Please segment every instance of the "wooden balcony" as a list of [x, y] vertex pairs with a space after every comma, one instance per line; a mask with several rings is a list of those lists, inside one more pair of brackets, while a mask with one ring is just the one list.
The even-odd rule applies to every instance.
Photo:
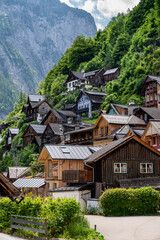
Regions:
[[64, 170], [62, 173], [62, 179], [64, 182], [71, 183], [83, 183], [92, 182], [93, 180], [93, 176], [92, 171], [82, 170]]

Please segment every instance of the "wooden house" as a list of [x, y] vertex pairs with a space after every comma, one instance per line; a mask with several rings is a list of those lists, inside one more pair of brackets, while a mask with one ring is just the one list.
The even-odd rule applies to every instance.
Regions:
[[7, 177], [2, 174], [2, 172], [0, 172], [0, 197], [4, 197], [8, 196], [9, 197], [12, 199], [13, 197], [18, 196], [20, 195], [20, 191], [11, 183]]
[[111, 103], [105, 113], [107, 114], [120, 115], [125, 115], [127, 116], [134, 115], [138, 108], [138, 106], [136, 106], [135, 107], [134, 102], [130, 102], [130, 104], [129, 105], [115, 104]]
[[142, 119], [146, 122], [147, 125], [149, 121], [151, 119], [160, 119], [160, 109], [151, 107], [139, 107], [135, 113], [135, 117], [136, 116]]
[[96, 146], [104, 146], [114, 140], [114, 133], [118, 131], [122, 126], [127, 125], [134, 127], [142, 127], [146, 126], [146, 123], [141, 119], [133, 115], [131, 116], [113, 115], [105, 114], [101, 114], [94, 126], [93, 135], [93, 145]]
[[11, 149], [12, 141], [17, 134], [19, 133], [19, 129], [17, 128], [8, 128], [8, 131], [6, 133], [6, 143], [5, 150], [10, 150]]
[[151, 107], [160, 108], [160, 77], [156, 76], [154, 76], [148, 75], [144, 83], [143, 92], [144, 97], [145, 95], [145, 107]]
[[100, 148], [91, 147], [85, 146], [80, 146], [60, 145], [55, 145], [45, 144], [38, 158], [39, 163], [44, 163], [45, 178], [49, 189], [52, 190], [58, 187], [58, 188], [64, 186], [68, 183], [74, 183], [72, 184], [92, 182], [93, 178], [92, 177], [92, 168], [88, 167], [84, 164], [84, 159], [91, 155], [94, 152]]
[[77, 115], [74, 112], [65, 110], [50, 110], [46, 115], [42, 121], [41, 124], [47, 125], [47, 124], [51, 123], [66, 124], [71, 125], [71, 126], [76, 124], [77, 119]]
[[147, 143], [151, 146], [155, 148], [159, 151], [160, 151], [160, 119], [158, 120], [153, 119], [151, 120], [150, 120], [141, 138], [141, 139]]
[[27, 145], [32, 143], [32, 142], [35, 138], [36, 137], [41, 137], [44, 132], [46, 128], [46, 125], [30, 124], [27, 128], [23, 135], [24, 142], [24, 146], [28, 146]]
[[85, 88], [86, 89], [93, 87], [99, 87], [103, 85], [103, 79], [104, 69], [97, 69], [99, 70], [94, 70], [90, 72], [84, 73], [86, 72], [76, 72], [72, 71], [70, 72], [68, 77], [64, 83], [65, 84], [67, 88], [67, 92], [71, 92], [76, 90], [79, 89], [81, 90]]
[[97, 111], [99, 110], [101, 105], [104, 101], [106, 94], [102, 92], [99, 92], [83, 91], [82, 90], [77, 99], [77, 104], [76, 102], [77, 108], [77, 113], [79, 116], [84, 113], [86, 113], [88, 117], [91, 117], [92, 115], [92, 111]]
[[60, 142], [64, 141], [64, 128], [62, 124], [50, 123], [46, 126], [46, 129], [45, 129], [43, 134], [42, 135], [41, 140], [42, 138], [42, 143], [44, 144], [48, 143], [57, 144], [62, 143]]
[[65, 133], [64, 138], [65, 136], [65, 144], [80, 145], [93, 145], [93, 126], [91, 127], [86, 127], [81, 129], [77, 129], [73, 131]]
[[103, 75], [104, 79], [104, 83], [106, 84], [110, 81], [112, 81], [116, 79], [116, 77], [117, 79], [120, 74], [120, 69], [118, 68], [113, 68], [115, 69], [110, 69], [106, 71]]
[[135, 136], [120, 139], [112, 142], [90, 156], [85, 162], [93, 167], [94, 167], [94, 180], [96, 184], [96, 197], [99, 197], [104, 189], [110, 187], [120, 187], [122, 182], [125, 187], [124, 182], [128, 183], [126, 187], [132, 187], [132, 178], [134, 181], [134, 187], [135, 185], [135, 178], [137, 181], [136, 187], [145, 186], [144, 178], [150, 178], [150, 185], [155, 184], [153, 178], [159, 179], [158, 185], [160, 184], [160, 152], [143, 141]]

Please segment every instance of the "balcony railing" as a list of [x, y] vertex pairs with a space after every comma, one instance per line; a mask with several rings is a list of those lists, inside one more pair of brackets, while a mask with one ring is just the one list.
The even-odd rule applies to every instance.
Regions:
[[84, 170], [64, 170], [62, 173], [62, 179], [64, 182], [71, 183], [83, 183], [92, 182], [93, 180], [93, 176], [92, 171]]
[[155, 99], [154, 101], [146, 102], [145, 103], [146, 108], [147, 107], [156, 106], [157, 108], [157, 101]]

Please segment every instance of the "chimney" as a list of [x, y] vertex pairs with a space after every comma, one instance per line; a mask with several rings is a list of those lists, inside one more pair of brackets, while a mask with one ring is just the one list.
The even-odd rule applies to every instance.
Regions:
[[135, 105], [135, 101], [134, 100], [130, 100], [129, 102], [129, 106], [134, 106]]

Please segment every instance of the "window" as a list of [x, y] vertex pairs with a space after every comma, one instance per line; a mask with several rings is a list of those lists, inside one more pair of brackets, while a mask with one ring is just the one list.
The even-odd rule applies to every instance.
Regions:
[[157, 95], [157, 99], [159, 102], [160, 98], [160, 94]]
[[152, 138], [152, 146], [157, 146], [157, 137], [155, 136], [153, 137]]
[[95, 129], [95, 136], [99, 135], [98, 134], [98, 129]]
[[104, 128], [102, 126], [101, 131], [101, 135], [104, 135]]
[[48, 177], [51, 178], [52, 176], [52, 162], [49, 162], [48, 165]]
[[127, 163], [114, 163], [114, 173], [127, 173]]
[[66, 153], [69, 154], [70, 152], [67, 147], [60, 147], [61, 151], [66, 154]]
[[153, 163], [140, 163], [140, 173], [153, 173]]
[[107, 136], [108, 132], [108, 127], [109, 126], [105, 127], [105, 133]]
[[145, 112], [144, 117], [144, 121], [147, 121], [147, 114]]
[[51, 116], [50, 121], [50, 123], [53, 123], [53, 118]]

